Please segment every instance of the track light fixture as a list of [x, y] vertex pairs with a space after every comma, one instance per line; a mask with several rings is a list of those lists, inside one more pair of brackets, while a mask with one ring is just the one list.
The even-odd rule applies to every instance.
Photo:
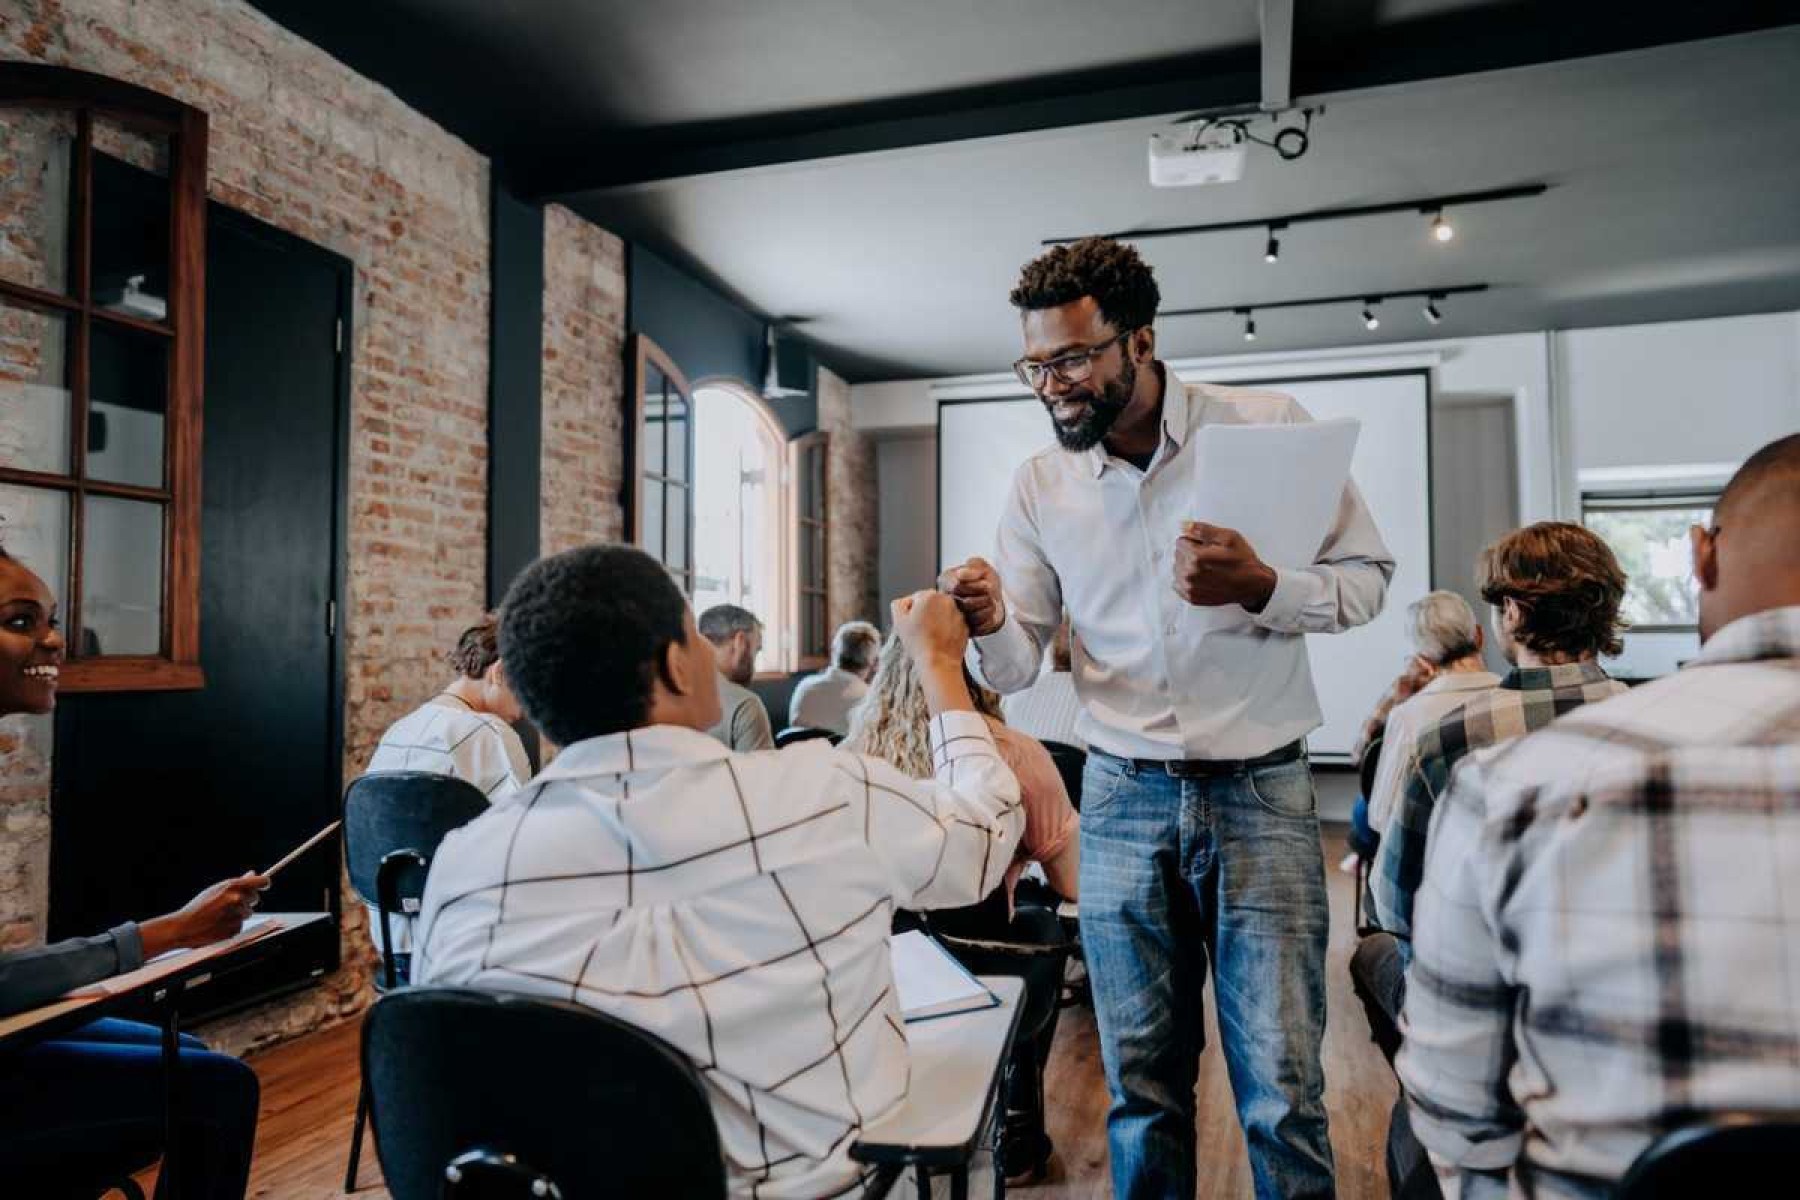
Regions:
[[1491, 288], [1487, 283], [1470, 284], [1358, 294], [1338, 295], [1262, 301], [1253, 305], [1237, 304], [1179, 309], [1166, 309], [1159, 313], [1159, 319], [1201, 315], [1232, 314], [1244, 318], [1244, 341], [1254, 341], [1256, 332], [1254, 315], [1257, 310], [1334, 306], [1360, 304], [1360, 316], [1365, 328], [1372, 332], [1380, 329], [1379, 306], [1385, 301], [1415, 298], [1423, 302], [1422, 313], [1426, 321], [1434, 325], [1443, 320], [1440, 306], [1448, 296], [1485, 292]]
[[1265, 248], [1264, 259], [1266, 263], [1273, 264], [1279, 261], [1280, 245], [1275, 226], [1271, 226]]
[[[1130, 242], [1139, 242], [1160, 237], [1183, 236], [1263, 228], [1267, 230], [1272, 241], [1277, 233], [1292, 225], [1332, 222], [1388, 214], [1416, 214], [1431, 218], [1430, 228], [1432, 239], [1446, 243], [1455, 237], [1455, 230], [1443, 214], [1447, 209], [1537, 197], [1548, 191], [1549, 185], [1540, 182], [1474, 192], [1422, 196], [1410, 199], [1212, 223], [1132, 229], [1097, 235]], [[1081, 240], [1079, 236], [1044, 238], [1044, 246]]]

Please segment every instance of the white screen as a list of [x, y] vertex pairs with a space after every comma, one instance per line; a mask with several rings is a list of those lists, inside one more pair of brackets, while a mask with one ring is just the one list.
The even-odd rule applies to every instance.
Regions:
[[[1397, 564], [1383, 612], [1369, 624], [1342, 634], [1309, 636], [1308, 649], [1325, 723], [1308, 740], [1314, 756], [1347, 757], [1365, 717], [1411, 655], [1404, 609], [1430, 589], [1428, 386], [1424, 372], [1284, 381], [1257, 381], [1254, 386], [1291, 393], [1317, 420], [1351, 416], [1362, 423], [1351, 471]], [[940, 403], [939, 408], [939, 564], [993, 556], [994, 532], [1018, 464], [1052, 441], [1048, 418], [1035, 398]]]

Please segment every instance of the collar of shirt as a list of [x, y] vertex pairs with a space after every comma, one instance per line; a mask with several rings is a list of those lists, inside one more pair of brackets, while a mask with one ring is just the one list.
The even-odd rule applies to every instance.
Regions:
[[1487, 690], [1499, 684], [1500, 678], [1484, 670], [1469, 672], [1458, 671], [1440, 674], [1420, 689], [1420, 694], [1431, 693], [1435, 694]]
[[562, 749], [553, 761], [536, 776], [537, 783], [607, 774], [616, 774], [696, 765], [728, 758], [731, 750], [704, 732], [680, 726], [658, 725], [582, 740]]
[[[1168, 454], [1172, 454], [1184, 445], [1190, 422], [1190, 401], [1187, 387], [1159, 360], [1156, 365], [1162, 381], [1161, 424], [1164, 445], [1158, 449], [1168, 449]], [[1098, 478], [1110, 463], [1116, 462], [1102, 442], [1086, 451], [1093, 476]], [[1152, 456], [1153, 465], [1159, 456]]]
[[1610, 678], [1596, 660], [1528, 668], [1514, 667], [1498, 686], [1504, 689], [1519, 691], [1548, 691], [1604, 681]]
[[1684, 669], [1726, 663], [1745, 663], [1771, 659], [1800, 658], [1800, 606], [1789, 606], [1762, 611], [1733, 621], [1709, 639], [1698, 656], [1689, 662]]

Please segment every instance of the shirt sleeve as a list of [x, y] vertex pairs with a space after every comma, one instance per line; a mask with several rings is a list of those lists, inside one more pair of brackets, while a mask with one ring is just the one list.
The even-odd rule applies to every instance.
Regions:
[[1018, 782], [999, 755], [983, 717], [971, 712], [950, 712], [931, 718], [930, 734], [935, 772], [934, 779], [913, 780], [882, 760], [837, 751], [839, 769], [847, 776], [847, 794], [861, 821], [867, 843], [887, 869], [892, 893], [898, 906], [911, 909], [958, 907], [976, 903], [1001, 884], [1024, 828]]
[[[1311, 566], [1300, 568], [1278, 568], [1275, 588], [1261, 612], [1253, 615], [1256, 624], [1279, 633], [1336, 633], [1365, 624], [1380, 613], [1395, 564], [1353, 479], [1346, 484], [1335, 520]], [[1312, 420], [1298, 402], [1292, 402], [1286, 415], [1292, 424]]]
[[71, 939], [32, 949], [0, 953], [0, 1016], [23, 1012], [56, 999], [70, 990], [138, 968], [143, 962], [141, 935], [137, 923], [127, 923], [99, 936]]
[[1485, 836], [1483, 777], [1473, 761], [1460, 771], [1450, 792], [1438, 806], [1430, 832], [1402, 1025], [1405, 1037], [1396, 1065], [1411, 1110], [1414, 1130], [1435, 1161], [1465, 1174], [1465, 1181], [1481, 1190], [1474, 1173], [1504, 1170], [1513, 1164], [1522, 1149], [1524, 1116], [1510, 1092], [1507, 1079], [1517, 1056], [1511, 1028], [1517, 993], [1501, 971], [1501, 942], [1496, 913], [1490, 912], [1485, 899], [1493, 894], [1490, 881], [1506, 869], [1498, 846]]
[[739, 752], [751, 752], [775, 748], [768, 714], [760, 699], [752, 696], [742, 700], [732, 714], [730, 737], [733, 750]]
[[1018, 780], [1025, 822], [1020, 844], [1020, 854], [1034, 861], [1043, 862], [1055, 858], [1078, 833], [1078, 818], [1059, 773], [1047, 750], [1037, 740], [1013, 730], [996, 733], [996, 742], [1002, 756]]
[[1423, 876], [1429, 830], [1434, 807], [1450, 765], [1443, 753], [1437, 726], [1422, 733], [1409, 752], [1410, 761], [1403, 769], [1399, 797], [1382, 835], [1370, 881], [1376, 919], [1381, 928], [1401, 938], [1411, 939], [1415, 893]]
[[1005, 695], [1022, 691], [1037, 679], [1042, 663], [1042, 649], [1060, 622], [1063, 607], [1060, 581], [1045, 556], [1031, 508], [1034, 486], [1029, 460], [1016, 474], [996, 532], [995, 567], [1001, 579], [1006, 616], [1002, 627], [994, 633], [972, 639], [967, 657], [975, 674], [990, 688]]
[[1415, 738], [1409, 734], [1410, 723], [1403, 717], [1390, 712], [1383, 736], [1381, 754], [1367, 800], [1369, 825], [1378, 833], [1384, 833], [1399, 802], [1401, 787], [1416, 767]]

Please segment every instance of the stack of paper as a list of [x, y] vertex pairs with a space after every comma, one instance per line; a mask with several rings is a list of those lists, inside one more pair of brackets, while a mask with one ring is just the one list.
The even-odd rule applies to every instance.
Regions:
[[904, 1022], [911, 1022], [992, 1007], [1000, 1002], [992, 993], [932, 939], [919, 931], [910, 931], [891, 937], [890, 946], [894, 979]]

